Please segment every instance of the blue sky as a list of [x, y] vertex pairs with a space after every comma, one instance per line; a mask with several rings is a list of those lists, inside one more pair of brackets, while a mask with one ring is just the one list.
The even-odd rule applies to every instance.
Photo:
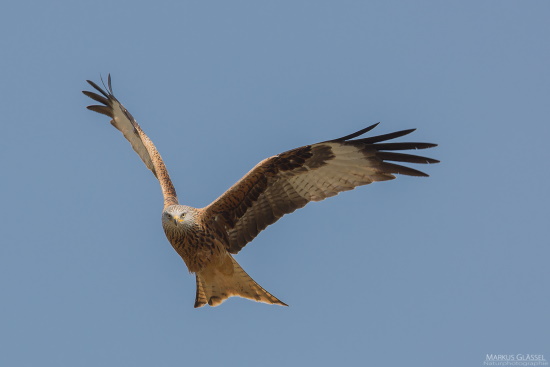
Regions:
[[[189, 365], [336, 366], [481, 366], [487, 354], [550, 354], [549, 239], [548, 148], [550, 104], [550, 4], [546, 1], [277, 1], [143, 2], [129, 1], [9, 1], [0, 14], [2, 145], [0, 280], [0, 366], [185, 366]], [[380, 121], [376, 134], [417, 127], [410, 140], [439, 143], [440, 147], [424, 152], [443, 163], [424, 167], [430, 178], [399, 177], [393, 181], [366, 186], [299, 210], [270, 227], [236, 257], [251, 277], [291, 307], [271, 306], [234, 298], [215, 308], [193, 309], [195, 281], [164, 237], [160, 221], [162, 198], [157, 182], [107, 118], [84, 109], [91, 101], [79, 92], [108, 72], [112, 74], [115, 94], [133, 114], [161, 152], [183, 203], [200, 207], [208, 204], [262, 159], [294, 147], [339, 137]]]

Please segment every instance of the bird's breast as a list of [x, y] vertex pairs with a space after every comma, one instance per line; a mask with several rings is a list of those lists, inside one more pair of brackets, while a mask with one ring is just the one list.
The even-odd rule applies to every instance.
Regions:
[[176, 252], [182, 257], [190, 272], [197, 272], [211, 265], [223, 260], [226, 250], [222, 239], [217, 238], [214, 232], [202, 229], [198, 229], [184, 232], [167, 230], [165, 228], [166, 237]]

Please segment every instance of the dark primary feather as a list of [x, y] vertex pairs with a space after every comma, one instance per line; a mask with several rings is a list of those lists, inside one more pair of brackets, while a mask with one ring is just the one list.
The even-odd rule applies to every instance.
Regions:
[[425, 149], [435, 147], [438, 145], [436, 144], [430, 143], [408, 142], [402, 143], [380, 143], [376, 144], [377, 150], [381, 151], [384, 150], [400, 150], [421, 149]]
[[98, 102], [102, 103], [107, 106], [109, 106], [111, 105], [110, 101], [106, 98], [95, 93], [87, 91], [82, 91], [82, 93], [94, 100]]
[[[409, 167], [396, 164], [387, 162], [381, 162], [379, 166], [381, 170], [382, 170], [386, 173], [406, 175], [410, 176], [423, 177], [428, 177], [429, 175], [423, 172]], [[424, 163], [426, 162], [421, 162]]]
[[383, 160], [403, 162], [414, 163], [424, 164], [425, 163], [437, 163], [440, 162], [434, 159], [408, 154], [399, 153], [391, 152], [385, 152], [381, 151], [377, 153], [377, 157]]
[[340, 138], [334, 139], [331, 141], [343, 141], [350, 140], [361, 135], [365, 134], [365, 133], [370, 131], [380, 124], [380, 122], [379, 122], [360, 130], [356, 132], [345, 136]]
[[277, 221], [280, 217], [306, 205], [309, 201], [318, 201], [355, 187], [373, 182], [393, 179], [395, 174], [414, 176], [428, 176], [425, 172], [387, 161], [424, 164], [439, 162], [434, 159], [415, 155], [391, 152], [395, 150], [424, 149], [437, 146], [430, 143], [386, 143], [385, 141], [397, 138], [411, 133], [416, 129], [410, 129], [361, 139], [351, 140], [371, 130], [379, 124], [375, 124], [356, 132], [337, 139], [293, 149], [262, 161], [239, 181], [205, 209], [205, 217], [209, 217], [225, 229], [229, 235], [229, 252], [236, 253], [269, 225]]
[[[111, 95], [113, 94], [113, 90], [111, 80], [111, 76], [109, 72], [108, 77], [108, 88]], [[102, 81], [103, 83], [103, 78]]]
[[112, 108], [108, 106], [96, 105], [91, 105], [86, 107], [88, 109], [98, 113], [105, 115], [111, 118], [114, 118], [113, 112]]
[[[92, 87], [98, 91], [104, 96], [107, 98], [113, 97], [112, 96], [112, 89], [111, 87], [108, 91], [111, 93], [108, 93], [105, 91], [94, 82], [89, 80], [86, 81], [92, 86]], [[110, 74], [109, 76], [109, 81], [110, 79]]]
[[109, 87], [108, 92], [105, 91], [95, 83], [93, 81], [87, 80], [88, 83], [95, 89], [101, 93], [101, 95], [88, 91], [82, 91], [83, 94], [96, 101], [104, 105], [93, 105], [87, 106], [87, 109], [94, 111], [112, 118], [114, 118], [113, 109], [113, 101], [116, 101], [112, 93], [112, 88], [110, 84], [110, 74], [109, 76]]
[[366, 144], [373, 144], [378, 142], [385, 141], [397, 138], [402, 136], [407, 135], [415, 131], [417, 129], [410, 129], [406, 130], [398, 131], [396, 132], [382, 135], [370, 137], [368, 138], [358, 139], [353, 142], [356, 142]]

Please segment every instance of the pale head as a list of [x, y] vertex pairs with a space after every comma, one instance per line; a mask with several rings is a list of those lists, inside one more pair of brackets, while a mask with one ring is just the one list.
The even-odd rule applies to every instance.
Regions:
[[164, 210], [162, 214], [162, 223], [164, 230], [168, 229], [176, 231], [186, 231], [190, 229], [196, 224], [195, 220], [197, 213], [197, 209], [188, 206], [182, 205], [171, 205]]

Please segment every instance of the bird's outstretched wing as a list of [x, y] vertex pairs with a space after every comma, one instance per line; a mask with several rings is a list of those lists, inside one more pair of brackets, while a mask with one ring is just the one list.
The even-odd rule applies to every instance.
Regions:
[[294, 149], [269, 158], [261, 162], [221, 196], [204, 209], [204, 219], [214, 221], [228, 233], [229, 245], [228, 252], [237, 253], [261, 231], [284, 215], [304, 206], [311, 201], [319, 201], [347, 190], [374, 182], [395, 179], [394, 173], [412, 176], [429, 176], [422, 172], [405, 166], [388, 162], [425, 163], [437, 163], [439, 160], [394, 151], [431, 148], [437, 144], [412, 142], [398, 142], [390, 143], [386, 141], [409, 134], [416, 129], [405, 130], [383, 135], [351, 140], [369, 131], [379, 124], [375, 124], [357, 132], [341, 138]]
[[112, 87], [110, 74], [107, 85], [104, 90], [92, 81], [86, 80], [92, 87], [98, 91], [101, 95], [87, 91], [82, 91], [85, 95], [103, 105], [92, 105], [87, 107], [88, 109], [108, 116], [112, 119], [111, 124], [120, 131], [129, 142], [134, 150], [140, 157], [145, 164], [153, 173], [160, 183], [164, 198], [164, 207], [178, 203], [176, 193], [164, 163], [161, 157], [153, 143], [143, 131], [137, 122], [121, 103], [114, 97]]

